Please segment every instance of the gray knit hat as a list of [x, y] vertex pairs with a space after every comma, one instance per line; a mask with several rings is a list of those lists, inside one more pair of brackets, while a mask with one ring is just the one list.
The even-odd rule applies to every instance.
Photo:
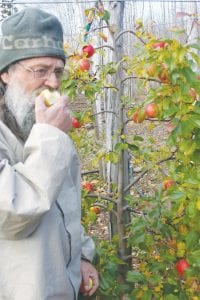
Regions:
[[2, 35], [0, 38], [0, 72], [13, 63], [19, 60], [35, 57], [48, 56], [61, 58], [65, 63], [65, 55], [63, 47], [63, 33], [62, 26], [58, 19], [55, 16], [36, 8], [27, 8], [7, 18], [2, 24]]

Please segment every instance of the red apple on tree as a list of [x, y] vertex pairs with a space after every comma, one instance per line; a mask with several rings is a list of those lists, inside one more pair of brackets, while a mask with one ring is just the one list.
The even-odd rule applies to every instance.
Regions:
[[93, 191], [94, 187], [92, 183], [90, 182], [83, 182], [82, 184], [82, 188], [87, 190], [89, 192]]
[[79, 65], [81, 70], [84, 71], [88, 71], [90, 68], [90, 62], [87, 58], [83, 58], [79, 60]]
[[144, 120], [146, 116], [145, 112], [143, 111], [145, 110], [136, 110], [133, 115], [132, 118], [132, 120], [136, 123], [142, 123]]
[[161, 63], [160, 66], [160, 71], [158, 75], [158, 77], [162, 83], [168, 83], [169, 81], [169, 70], [167, 65], [165, 64], [167, 63]]
[[169, 189], [171, 186], [175, 184], [174, 180], [173, 179], [169, 179], [164, 181], [164, 186], [165, 190]]
[[161, 71], [161, 72], [158, 76], [158, 77], [162, 83], [168, 83], [169, 81], [169, 75], [168, 70], [164, 69], [166, 70]]
[[101, 210], [99, 206], [92, 206], [91, 208], [90, 206], [90, 211], [96, 213], [94, 214], [98, 214], [102, 211]]
[[165, 47], [167, 44], [166, 42], [162, 41], [152, 44], [152, 48], [156, 49], [160, 49]]
[[72, 117], [71, 121], [73, 121], [71, 123], [73, 128], [80, 128], [81, 126], [81, 124], [76, 117]]
[[189, 268], [189, 265], [186, 259], [180, 259], [176, 264], [176, 269], [179, 273], [181, 277], [183, 276], [186, 269]]
[[145, 113], [147, 117], [151, 118], [155, 118], [157, 116], [158, 112], [158, 108], [157, 104], [153, 103], [151, 103], [145, 106]]
[[166, 126], [168, 133], [170, 133], [175, 129], [175, 125], [173, 125], [172, 121], [169, 121]]
[[93, 57], [94, 51], [95, 53], [94, 47], [90, 44], [83, 46], [82, 50], [83, 54], [85, 53], [87, 58], [91, 57], [92, 55]]
[[194, 100], [196, 100], [197, 94], [194, 88], [190, 88], [188, 93], [190, 97]]
[[155, 76], [156, 70], [156, 65], [157, 64], [153, 63], [148, 66], [146, 71], [149, 76], [151, 77]]

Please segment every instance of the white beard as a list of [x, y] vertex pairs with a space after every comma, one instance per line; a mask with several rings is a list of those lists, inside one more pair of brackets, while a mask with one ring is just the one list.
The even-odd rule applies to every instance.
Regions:
[[5, 101], [5, 111], [7, 123], [11, 130], [17, 135], [25, 141], [28, 137], [35, 121], [35, 98], [39, 93], [39, 89], [31, 93], [25, 92], [18, 82], [15, 79], [15, 82], [10, 83], [7, 87], [4, 97]]

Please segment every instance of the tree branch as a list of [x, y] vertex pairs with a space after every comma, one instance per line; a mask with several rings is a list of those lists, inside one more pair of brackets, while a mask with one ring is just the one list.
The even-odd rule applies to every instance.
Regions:
[[138, 36], [133, 30], [124, 30], [118, 34], [115, 39], [116, 42], [123, 34], [127, 33], [131, 33], [132, 34], [139, 39], [141, 43], [145, 45], [146, 44], [143, 39]]
[[[134, 185], [149, 171], [152, 169], [150, 168], [145, 169], [135, 180], [134, 180], [128, 185], [124, 188], [124, 193], [125, 193]], [[166, 161], [170, 160], [174, 158], [174, 153], [173, 151], [172, 155], [165, 159], [163, 159], [157, 162], [156, 165], [158, 165]]]
[[134, 185], [150, 170], [148, 169], [144, 170], [140, 175], [141, 176], [139, 176], [128, 185], [124, 188], [124, 193], [125, 193]]
[[113, 52], [114, 50], [114, 48], [112, 46], [108, 45], [101, 45], [103, 46], [96, 47], [95, 50], [101, 49], [104, 48], [108, 48], [112, 50]]
[[103, 26], [96, 27], [87, 32], [87, 34], [91, 33], [92, 32], [106, 28], [109, 29], [109, 26], [107, 25], [101, 25]]
[[113, 111], [105, 111], [107, 110], [99, 112], [98, 112], [91, 115], [91, 117], [95, 116], [106, 113], [111, 113], [117, 115], [117, 113]]
[[90, 171], [86, 171], [81, 173], [81, 177], [82, 176], [95, 173], [99, 173], [99, 170], [94, 170]]
[[130, 79], [136, 79], [145, 80], [152, 81], [160, 83], [163, 83], [159, 80], [151, 77], [150, 78], [146, 77], [131, 76], [124, 78], [121, 82], [122, 84], [126, 81]]
[[96, 198], [100, 198], [104, 200], [108, 201], [116, 205], [117, 204], [116, 201], [109, 197], [98, 194], [89, 194], [91, 193], [87, 194], [86, 198], [87, 197]]

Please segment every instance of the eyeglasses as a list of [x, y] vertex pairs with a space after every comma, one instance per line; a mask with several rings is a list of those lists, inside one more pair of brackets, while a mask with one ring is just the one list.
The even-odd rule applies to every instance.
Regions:
[[32, 73], [34, 74], [34, 78], [37, 79], [48, 79], [53, 72], [58, 80], [59, 79], [62, 77], [64, 69], [63, 68], [59, 69], [55, 69], [54, 71], [50, 71], [49, 69], [44, 67], [40, 67], [35, 69], [33, 69], [27, 66], [24, 66], [22, 63], [18, 62], [16, 63], [19, 65], [27, 71]]

